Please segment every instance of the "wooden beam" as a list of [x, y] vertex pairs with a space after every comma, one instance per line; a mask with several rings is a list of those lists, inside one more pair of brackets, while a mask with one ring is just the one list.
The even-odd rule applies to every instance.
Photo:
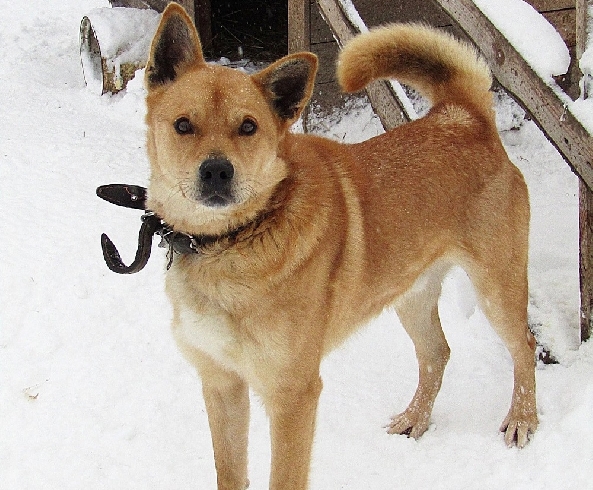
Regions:
[[475, 43], [487, 59], [497, 81], [523, 105], [572, 169], [589, 187], [593, 189], [593, 138], [577, 119], [566, 108], [564, 102], [551, 86], [546, 85], [514, 48], [487, 18], [480, 11], [471, 0], [435, 0], [458, 24]]
[[575, 11], [576, 9], [576, 55], [579, 61], [586, 48], [587, 40], [588, 9], [588, 0], [576, 0]]
[[[579, 258], [580, 292], [581, 297], [580, 308], [580, 335], [583, 342], [589, 339], [593, 331], [593, 191], [580, 179], [579, 184], [579, 235], [580, 249]], [[581, 58], [586, 48], [587, 41], [588, 5], [588, 0], [576, 0], [576, 51], [577, 59]], [[583, 83], [583, 97], [587, 97], [586, 88], [587, 84]]]
[[[391, 129], [408, 121], [405, 109], [393, 92], [389, 83], [384, 81], [375, 81], [368, 86], [366, 90], [369, 99], [373, 109], [379, 118], [385, 130]], [[351, 23], [340, 7], [339, 3], [335, 0], [317, 0], [322, 15], [328, 24], [340, 46], [341, 47], [349, 40], [359, 33], [358, 29]]]
[[288, 0], [288, 54], [297, 52], [310, 50], [310, 0]]
[[526, 0], [530, 4], [540, 12], [567, 9], [574, 8], [574, 0]]
[[586, 341], [591, 338], [593, 331], [593, 193], [582, 180], [579, 180], [579, 234], [580, 248], [579, 257], [580, 291], [580, 336], [582, 342]]
[[[310, 0], [288, 0], [288, 54], [305, 51], [310, 51], [310, 43], [311, 39], [310, 26]], [[304, 132], [309, 132], [309, 125], [310, 105], [308, 104], [302, 112], [301, 118]]]

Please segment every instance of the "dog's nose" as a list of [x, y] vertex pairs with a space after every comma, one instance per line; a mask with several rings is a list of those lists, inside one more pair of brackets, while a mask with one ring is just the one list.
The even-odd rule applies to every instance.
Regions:
[[234, 168], [230, 161], [225, 158], [209, 158], [202, 163], [199, 169], [199, 178], [201, 186], [201, 199], [208, 205], [218, 206], [223, 205], [232, 200], [232, 182], [234, 175]]
[[199, 174], [201, 181], [215, 188], [221, 186], [227, 185], [232, 179], [234, 175], [234, 167], [227, 159], [219, 158], [212, 158], [204, 161], [200, 167]]

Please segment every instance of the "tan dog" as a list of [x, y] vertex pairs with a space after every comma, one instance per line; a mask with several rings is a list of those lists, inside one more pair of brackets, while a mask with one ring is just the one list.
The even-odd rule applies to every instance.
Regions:
[[449, 355], [436, 307], [443, 276], [453, 263], [465, 268], [476, 289], [482, 309], [508, 348], [514, 363], [514, 389], [510, 410], [502, 425], [507, 444], [524, 445], [537, 426], [534, 369], [534, 340], [527, 327], [527, 262], [529, 211], [527, 188], [520, 173], [509, 161], [497, 135], [491, 101], [489, 70], [473, 49], [436, 30], [419, 26], [389, 26], [355, 38], [343, 51], [337, 72], [346, 91], [359, 90], [376, 77], [395, 77], [421, 90], [434, 104], [428, 116], [358, 145], [344, 145], [313, 136], [291, 134], [288, 130], [310, 98], [318, 59], [311, 53], [291, 54], [252, 76], [227, 68], [205, 64], [196, 30], [182, 8], [173, 3], [164, 14], [152, 46], [147, 72], [148, 146], [151, 168], [147, 205], [176, 230], [192, 236], [196, 253], [176, 254], [167, 276], [167, 291], [173, 306], [173, 331], [180, 348], [200, 373], [212, 436], [219, 489], [244, 489], [248, 485], [247, 448], [249, 409], [248, 386], [261, 397], [270, 419], [272, 451], [270, 489], [306, 489], [318, 399], [322, 386], [319, 374], [320, 359], [384, 308], [393, 305], [415, 345], [419, 366], [419, 386], [407, 410], [393, 418], [388, 432], [419, 437], [426, 429]]

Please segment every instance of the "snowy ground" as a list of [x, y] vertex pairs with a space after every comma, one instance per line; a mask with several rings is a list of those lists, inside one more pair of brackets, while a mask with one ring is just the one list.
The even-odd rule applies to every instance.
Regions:
[[[108, 5], [106, 0], [35, 0], [18, 7], [8, 0], [0, 0], [0, 208], [2, 212], [0, 250], [0, 489], [143, 489], [216, 488], [208, 428], [198, 379], [176, 350], [168, 330], [170, 310], [163, 293], [162, 250], [158, 250], [142, 274], [115, 276], [102, 262], [99, 234], [107, 231], [126, 258], [133, 255], [140, 213], [112, 206], [94, 197], [95, 186], [112, 182], [147, 183], [147, 163], [144, 148], [142, 83], [133, 82], [125, 94], [97, 97], [83, 87], [78, 50], [78, 25], [82, 16], [93, 7]], [[503, 134], [510, 156], [527, 177], [533, 205], [531, 252], [531, 321], [561, 364], [537, 366], [540, 429], [525, 450], [506, 449], [498, 429], [510, 402], [512, 378], [510, 358], [476, 306], [466, 277], [459, 269], [448, 276], [441, 304], [444, 326], [453, 354], [434, 411], [432, 428], [418, 441], [387, 435], [382, 427], [392, 414], [404, 409], [416, 386], [416, 366], [412, 347], [393, 313], [387, 312], [323, 362], [325, 388], [321, 398], [311, 480], [311, 489], [476, 489], [593, 489], [593, 343], [578, 347], [577, 180], [531, 122], [521, 129]], [[250, 453], [252, 489], [266, 489], [269, 459], [267, 421], [260, 405], [254, 397]], [[351, 141], [375, 135], [379, 127], [366, 106], [325, 122], [334, 137]], [[510, 103], [501, 103], [502, 128], [509, 126]]]

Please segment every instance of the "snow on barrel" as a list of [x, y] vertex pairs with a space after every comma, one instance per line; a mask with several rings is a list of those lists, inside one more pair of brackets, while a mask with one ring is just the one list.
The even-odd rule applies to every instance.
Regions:
[[151, 42], [160, 20], [160, 14], [153, 10], [147, 9], [123, 8], [98, 8], [92, 10], [82, 19], [80, 27], [80, 54], [84, 78], [87, 88], [98, 95], [110, 92], [115, 93], [121, 91], [134, 76], [136, 71], [144, 67], [147, 61]]

